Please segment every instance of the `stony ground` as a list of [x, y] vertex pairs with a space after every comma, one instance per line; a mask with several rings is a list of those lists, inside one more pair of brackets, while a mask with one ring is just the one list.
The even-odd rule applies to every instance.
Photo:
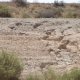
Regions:
[[22, 73], [22, 77], [23, 76], [30, 72], [40, 71], [45, 69], [49, 67], [53, 68], [58, 71], [63, 72], [72, 68], [73, 67], [80, 67], [80, 19], [14, 19], [16, 18], [11, 19], [7, 19], [1, 18], [0, 21], [0, 50], [3, 50], [12, 52], [17, 54], [21, 59], [24, 64], [24, 69]]

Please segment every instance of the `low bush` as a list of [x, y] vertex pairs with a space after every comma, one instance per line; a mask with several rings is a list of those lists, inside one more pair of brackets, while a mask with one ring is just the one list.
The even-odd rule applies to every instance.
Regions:
[[0, 53], [0, 80], [18, 80], [20, 76], [22, 70], [22, 66], [19, 60], [17, 59], [19, 58], [15, 58], [17, 57], [11, 54], [9, 54], [3, 51], [4, 52]]
[[11, 15], [10, 11], [7, 6], [4, 6], [0, 5], [0, 17], [11, 17]]

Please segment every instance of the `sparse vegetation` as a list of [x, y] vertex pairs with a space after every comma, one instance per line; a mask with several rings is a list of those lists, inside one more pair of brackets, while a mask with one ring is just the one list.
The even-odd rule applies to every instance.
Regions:
[[62, 75], [59, 75], [55, 73], [54, 72], [53, 70], [49, 70], [45, 72], [41, 75], [35, 74], [37, 75], [32, 75], [28, 76], [26, 80], [80, 80], [80, 69], [72, 69], [71, 71]]
[[19, 60], [17, 59], [19, 58], [15, 58], [17, 57], [11, 54], [9, 54], [3, 51], [4, 52], [0, 53], [0, 80], [18, 80], [21, 72], [22, 70], [22, 66]]
[[6, 3], [5, 2], [6, 6], [3, 4], [4, 5], [0, 4], [0, 17], [6, 17], [21, 18], [62, 18], [60, 17], [65, 18], [80, 18], [80, 5], [78, 4], [67, 4], [62, 1], [57, 1], [57, 0], [53, 3], [55, 4], [51, 4], [47, 3], [46, 4], [44, 3], [40, 3], [34, 4], [26, 2], [26, 0], [11, 0], [13, 1], [12, 4], [13, 5]]

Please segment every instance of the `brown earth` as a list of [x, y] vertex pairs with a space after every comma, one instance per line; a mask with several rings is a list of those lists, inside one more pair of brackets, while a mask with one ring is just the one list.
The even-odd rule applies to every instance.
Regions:
[[50, 18], [49, 20], [48, 18], [42, 19], [44, 18], [38, 19], [15, 19], [17, 18], [9, 19], [10, 18], [3, 19], [5, 18], [0, 18], [0, 50], [4, 50], [8, 52], [16, 53], [22, 61], [24, 65], [24, 69], [22, 73], [22, 77], [23, 77], [29, 73], [37, 71], [39, 71], [39, 72], [48, 68], [49, 67], [54, 68], [55, 71], [63, 72], [69, 70], [73, 67], [80, 67], [80, 19], [54, 19]]

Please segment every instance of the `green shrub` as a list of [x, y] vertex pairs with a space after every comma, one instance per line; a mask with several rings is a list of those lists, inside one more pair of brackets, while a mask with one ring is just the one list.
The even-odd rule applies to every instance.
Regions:
[[7, 6], [4, 6], [0, 5], [0, 17], [11, 17], [11, 15], [10, 11]]
[[0, 53], [0, 80], [18, 80], [22, 69], [22, 67], [19, 60], [17, 59], [19, 58], [15, 58], [17, 57], [11, 54], [9, 54], [3, 51], [4, 52]]

